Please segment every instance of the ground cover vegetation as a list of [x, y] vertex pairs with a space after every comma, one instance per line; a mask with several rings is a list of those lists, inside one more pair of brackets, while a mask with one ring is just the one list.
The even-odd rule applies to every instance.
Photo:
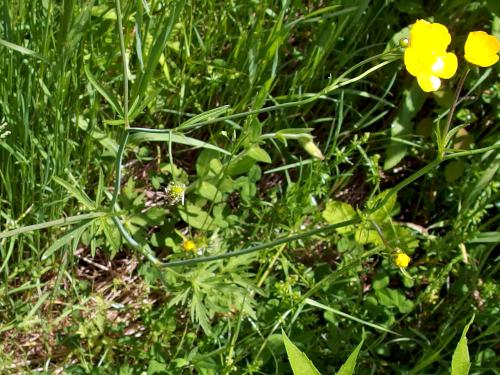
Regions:
[[344, 1], [34, 0], [5, 0], [0, 7], [0, 373], [137, 374], [333, 374], [496, 374], [498, 366], [498, 241], [500, 80], [497, 41], [500, 36], [500, 8], [497, 1], [420, 1], [362, 0]]

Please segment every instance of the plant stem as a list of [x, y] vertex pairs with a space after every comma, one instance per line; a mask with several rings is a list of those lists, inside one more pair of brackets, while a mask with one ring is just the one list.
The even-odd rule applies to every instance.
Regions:
[[454, 100], [450, 109], [442, 136], [438, 152], [439, 153], [438, 157], [442, 159], [444, 156], [447, 140], [447, 136], [451, 126], [452, 119], [458, 103], [459, 96], [464, 84], [465, 80], [467, 76], [470, 71], [470, 68], [467, 68], [461, 78], [456, 89], [455, 94]]
[[57, 226], [64, 226], [86, 220], [100, 217], [111, 216], [115, 214], [108, 212], [92, 212], [86, 214], [76, 215], [68, 217], [55, 220], [27, 226], [22, 227], [0, 233], [0, 239], [11, 237], [23, 233], [30, 232]]
[[122, 14], [121, 9], [120, 0], [115, 0], [117, 17], [117, 23], [119, 35], [120, 43], [120, 48], [122, 57], [123, 65], [123, 85], [124, 109], [124, 113], [125, 129], [129, 128], [128, 108], [129, 104], [128, 91], [129, 93], [128, 84], [128, 61], [126, 53], [124, 37], [122, 21]]

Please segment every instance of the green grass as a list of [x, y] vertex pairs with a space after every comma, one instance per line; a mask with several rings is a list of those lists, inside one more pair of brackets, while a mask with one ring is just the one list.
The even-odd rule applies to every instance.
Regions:
[[[452, 356], [465, 325], [476, 315], [467, 335], [473, 374], [495, 374], [495, 351], [498, 344], [498, 258], [494, 249], [499, 240], [498, 223], [499, 66], [471, 69], [450, 122], [451, 128], [468, 123], [449, 144], [439, 144], [435, 129], [443, 129], [462, 73], [446, 82], [441, 93], [424, 95], [405, 70], [397, 33], [420, 18], [445, 23], [454, 37], [451, 46], [464, 66], [462, 47], [468, 31], [482, 29], [500, 36], [500, 18], [492, 2], [445, 1], [443, 5], [368, 0], [319, 2], [283, 1], [92, 1], [7, 1], [0, 8], [0, 373], [24, 373], [215, 374], [290, 374], [282, 332], [325, 374], [336, 372], [364, 337], [356, 368], [358, 374], [449, 374]], [[413, 261], [405, 271], [397, 268], [391, 259], [398, 249], [407, 252]]]

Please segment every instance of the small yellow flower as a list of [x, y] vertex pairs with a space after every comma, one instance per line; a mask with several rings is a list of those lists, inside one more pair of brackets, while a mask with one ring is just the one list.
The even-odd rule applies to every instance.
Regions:
[[483, 67], [488, 67], [498, 62], [499, 58], [498, 53], [500, 50], [500, 42], [494, 35], [490, 35], [483, 31], [475, 31], [469, 33], [465, 45], [465, 59], [471, 63]]
[[191, 240], [185, 239], [184, 241], [183, 239], [182, 248], [186, 251], [196, 251], [197, 247], [195, 243]]
[[451, 37], [446, 27], [438, 23], [430, 23], [424, 20], [419, 20], [411, 27], [409, 42], [404, 54], [404, 61], [407, 71], [412, 75], [416, 77], [419, 84], [423, 91], [428, 92], [435, 91], [439, 89], [441, 85], [441, 78], [448, 79], [454, 75], [457, 69], [458, 64], [456, 55], [446, 50], [451, 41]]
[[402, 252], [399, 252], [394, 255], [394, 262], [397, 267], [403, 268], [407, 268], [411, 260], [411, 259], [406, 253]]

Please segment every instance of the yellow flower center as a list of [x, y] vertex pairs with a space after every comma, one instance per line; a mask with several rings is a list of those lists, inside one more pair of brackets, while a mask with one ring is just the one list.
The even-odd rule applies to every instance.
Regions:
[[184, 240], [182, 244], [183, 249], [186, 251], [195, 251], [197, 248], [196, 244], [191, 240]]

